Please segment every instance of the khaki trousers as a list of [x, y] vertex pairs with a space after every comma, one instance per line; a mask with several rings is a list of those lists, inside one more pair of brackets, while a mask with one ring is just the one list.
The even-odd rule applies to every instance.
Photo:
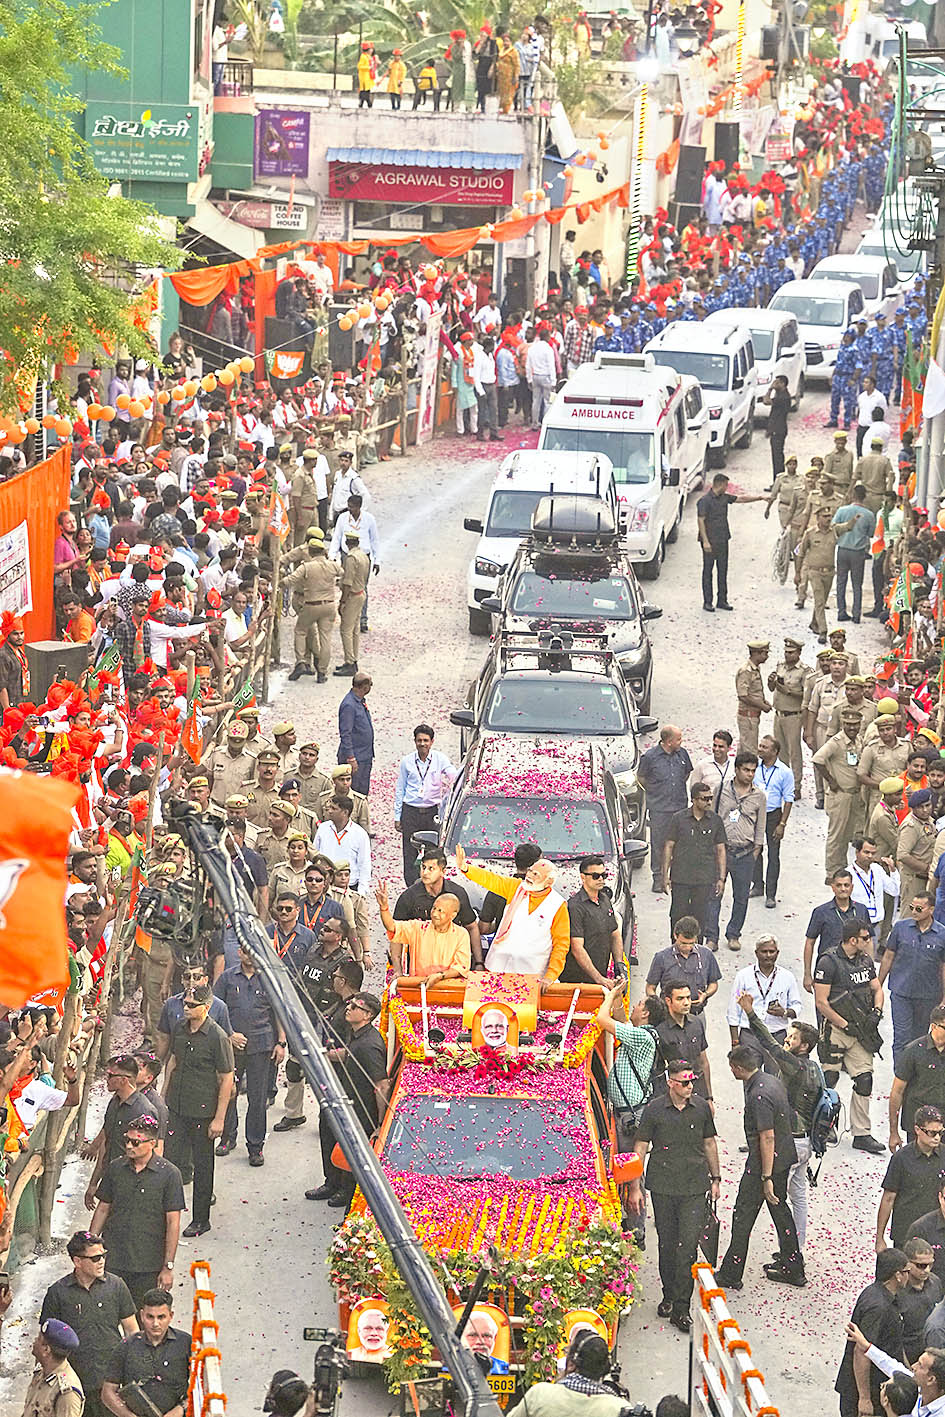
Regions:
[[319, 603], [306, 603], [299, 607], [295, 629], [295, 657], [297, 663], [308, 663], [310, 659], [315, 658], [319, 672], [326, 673], [330, 662], [331, 638], [336, 616], [334, 601], [330, 600]]
[[834, 871], [846, 867], [849, 844], [863, 827], [863, 810], [862, 797], [859, 789], [835, 793], [827, 790], [825, 800], [828, 822], [825, 853], [825, 869], [828, 876]]
[[800, 798], [803, 774], [802, 728], [803, 713], [799, 711], [782, 713], [775, 712], [773, 732], [774, 736], [782, 745], [781, 757], [790, 767], [794, 777], [795, 798]]
[[346, 592], [345, 597], [342, 601], [339, 609], [343, 660], [344, 664], [357, 664], [360, 639], [360, 616], [365, 594], [362, 590], [356, 593]]
[[834, 574], [833, 569], [828, 570], [810, 569], [807, 574], [814, 601], [812, 620], [815, 629], [818, 634], [825, 634], [827, 629], [826, 604], [832, 586]]
[[751, 752], [757, 754], [760, 728], [760, 715], [748, 715], [738, 711], [737, 716], [737, 727], [739, 738], [739, 752]]
[[163, 1006], [162, 986], [170, 956], [165, 947], [152, 943], [151, 954], [141, 953], [142, 1013], [144, 1029], [144, 1039], [153, 1046], [157, 1040], [157, 1028]]
[[[841, 1067], [853, 1080], [865, 1073], [873, 1073], [873, 1056], [859, 1041], [830, 1022], [830, 1044], [836, 1054], [843, 1054]], [[851, 1130], [854, 1136], [870, 1135], [871, 1126], [869, 1106], [870, 1098], [860, 1094], [854, 1089], [851, 1094], [850, 1113]], [[836, 1065], [825, 1064], [825, 1071], [836, 1070]]]

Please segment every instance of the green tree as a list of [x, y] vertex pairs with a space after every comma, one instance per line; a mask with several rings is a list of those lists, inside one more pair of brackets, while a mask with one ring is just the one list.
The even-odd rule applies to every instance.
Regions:
[[96, 172], [88, 146], [75, 127], [83, 103], [70, 91], [68, 66], [121, 74], [118, 51], [104, 44], [98, 22], [102, 4], [71, 5], [62, 0], [0, 0], [0, 258], [3, 262], [0, 301], [0, 409], [15, 410], [17, 373], [38, 374], [70, 346], [81, 351], [96, 351], [104, 340], [143, 354], [150, 352], [150, 341], [133, 324], [129, 310], [130, 299], [147, 282], [138, 274], [142, 269], [175, 268], [181, 264], [182, 252], [157, 234], [152, 208], [109, 193], [109, 183]]

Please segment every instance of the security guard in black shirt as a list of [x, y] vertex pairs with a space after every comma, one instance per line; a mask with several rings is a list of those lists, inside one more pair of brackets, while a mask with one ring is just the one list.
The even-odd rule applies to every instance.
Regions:
[[187, 1401], [192, 1343], [190, 1333], [171, 1327], [172, 1297], [166, 1290], [152, 1289], [143, 1296], [139, 1314], [142, 1331], [125, 1338], [112, 1354], [102, 1390], [103, 1400], [111, 1412], [152, 1410], [158, 1413], [182, 1417]]
[[815, 1005], [822, 1020], [819, 1053], [827, 1086], [836, 1087], [841, 1068], [853, 1078], [850, 1117], [854, 1148], [874, 1154], [883, 1154], [886, 1148], [871, 1135], [869, 1105], [873, 1081], [873, 1057], [880, 1047], [877, 1025], [884, 999], [871, 955], [872, 935], [868, 924], [858, 921], [844, 923], [841, 945], [820, 955], [813, 974]]

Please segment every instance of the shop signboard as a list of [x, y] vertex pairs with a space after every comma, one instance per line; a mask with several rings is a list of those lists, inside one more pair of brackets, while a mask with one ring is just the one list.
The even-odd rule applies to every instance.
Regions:
[[86, 107], [85, 132], [96, 168], [105, 177], [126, 180], [170, 181], [188, 183], [196, 181], [199, 174], [200, 113], [198, 104], [186, 106], [157, 104], [149, 106], [124, 101], [88, 102]]
[[306, 177], [308, 172], [309, 154], [310, 115], [309, 111], [297, 111], [264, 109], [257, 113], [255, 123], [254, 169], [256, 179], [279, 177]]
[[329, 192], [331, 197], [349, 200], [400, 203], [437, 203], [448, 206], [503, 206], [513, 202], [514, 171], [396, 166], [378, 166], [334, 161], [329, 164]]

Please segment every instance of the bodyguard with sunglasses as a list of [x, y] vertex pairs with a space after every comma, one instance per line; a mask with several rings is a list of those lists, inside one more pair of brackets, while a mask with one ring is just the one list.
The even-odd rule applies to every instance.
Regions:
[[210, 1229], [210, 1211], [214, 1174], [214, 1142], [222, 1136], [228, 1105], [234, 1082], [234, 1058], [232, 1045], [224, 1030], [207, 1016], [213, 996], [209, 987], [197, 985], [185, 991], [183, 1002], [185, 1019], [174, 1032], [166, 1071], [165, 1096], [169, 1110], [168, 1157], [174, 1161], [184, 1154], [189, 1140], [193, 1163], [192, 1221], [183, 1234], [189, 1237], [199, 1236]]
[[893, 1153], [887, 1167], [877, 1216], [876, 1249], [878, 1253], [887, 1246], [886, 1231], [888, 1225], [892, 1244], [902, 1249], [913, 1223], [935, 1207], [945, 1159], [940, 1152], [944, 1128], [941, 1110], [928, 1104], [918, 1107], [914, 1117], [915, 1139]]
[[39, 1323], [52, 1319], [68, 1324], [79, 1338], [79, 1348], [70, 1354], [70, 1365], [81, 1381], [85, 1397], [84, 1417], [109, 1417], [100, 1397], [100, 1389], [105, 1377], [107, 1362], [122, 1334], [127, 1335], [138, 1331], [134, 1300], [124, 1280], [105, 1270], [108, 1252], [100, 1235], [89, 1231], [78, 1231], [68, 1240], [67, 1251], [73, 1266], [72, 1272], [51, 1284], [45, 1293]]
[[110, 1272], [123, 1279], [137, 1304], [157, 1284], [172, 1288], [181, 1217], [185, 1202], [180, 1172], [174, 1163], [154, 1153], [159, 1129], [155, 1118], [141, 1117], [130, 1123], [125, 1138], [125, 1156], [110, 1163], [98, 1188], [98, 1203], [91, 1222], [90, 1233], [102, 1236], [103, 1245], [110, 1253]]
[[579, 865], [582, 887], [567, 900], [571, 930], [570, 949], [560, 976], [561, 982], [583, 982], [596, 983], [609, 988], [608, 969], [612, 958], [615, 975], [626, 977], [627, 966], [624, 954], [622, 937], [613, 907], [611, 890], [606, 885], [607, 867], [603, 857], [597, 855], [581, 858]]

